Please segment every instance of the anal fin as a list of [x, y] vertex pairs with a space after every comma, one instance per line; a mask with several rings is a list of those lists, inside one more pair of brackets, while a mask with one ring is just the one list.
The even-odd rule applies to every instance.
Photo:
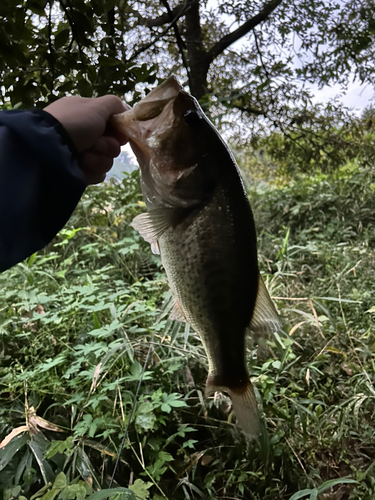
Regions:
[[258, 276], [258, 291], [253, 313], [248, 329], [253, 334], [261, 336], [277, 331], [281, 328], [281, 321], [279, 316], [260, 274]]
[[185, 315], [182, 309], [180, 304], [177, 299], [174, 299], [174, 305], [171, 311], [169, 318], [171, 320], [183, 322], [187, 322]]

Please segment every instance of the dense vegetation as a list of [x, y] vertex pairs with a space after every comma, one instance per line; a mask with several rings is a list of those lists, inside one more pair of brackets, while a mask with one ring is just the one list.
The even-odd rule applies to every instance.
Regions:
[[[205, 401], [203, 394], [207, 366], [202, 344], [190, 328], [167, 319], [169, 289], [158, 259], [128, 224], [143, 208], [137, 171], [125, 177], [124, 181], [90, 188], [67, 226], [47, 249], [0, 275], [2, 293], [0, 299], [0, 439], [6, 439], [0, 450], [0, 486], [5, 498], [82, 499], [96, 490], [108, 488], [115, 460], [134, 399], [134, 395], [151, 340], [152, 349], [113, 487], [123, 486], [122, 498], [152, 499], [219, 498], [267, 500], [309, 498], [370, 500], [375, 496], [374, 404], [375, 232], [373, 206], [375, 171], [353, 160], [331, 174], [317, 174], [279, 185], [257, 182], [248, 189], [258, 224], [260, 266], [270, 291], [284, 319], [284, 329], [258, 348], [249, 342], [248, 361], [262, 407], [265, 426], [261, 441], [248, 444], [235, 422], [228, 397], [220, 395]], [[345, 477], [358, 482], [346, 483]]]

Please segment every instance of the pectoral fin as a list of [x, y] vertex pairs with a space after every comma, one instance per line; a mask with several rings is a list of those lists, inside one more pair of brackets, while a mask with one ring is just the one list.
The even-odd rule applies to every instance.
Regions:
[[173, 210], [171, 209], [159, 208], [146, 213], [141, 214], [135, 217], [130, 225], [144, 238], [144, 240], [151, 244], [153, 251], [157, 249], [156, 245], [158, 240], [168, 228], [172, 226]]
[[281, 327], [281, 320], [271, 299], [260, 274], [258, 275], [258, 288], [257, 297], [251, 321], [248, 330], [253, 334], [262, 336], [279, 330]]

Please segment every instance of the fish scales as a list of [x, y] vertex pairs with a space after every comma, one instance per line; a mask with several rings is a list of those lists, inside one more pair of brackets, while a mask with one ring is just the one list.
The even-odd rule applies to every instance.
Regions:
[[[244, 331], [250, 322], [252, 312], [251, 305], [255, 303], [258, 270], [256, 260], [256, 248], [251, 224], [244, 227], [243, 220], [249, 217], [249, 206], [244, 197], [229, 196], [227, 188], [219, 186], [210, 200], [189, 215], [183, 223], [166, 231], [159, 240], [160, 251], [170, 286], [180, 305], [187, 320], [197, 332], [204, 343], [210, 365], [210, 371], [221, 378], [221, 385], [226, 385], [229, 377], [234, 380], [241, 380], [236, 375], [245, 372], [245, 362]], [[255, 286], [248, 286], [245, 281], [255, 282]], [[238, 344], [233, 350], [234, 343]], [[232, 242], [224, 245], [223, 242]]]
[[194, 98], [185, 92], [172, 76], [131, 110], [114, 117], [113, 124], [128, 136], [141, 168], [141, 185], [148, 212], [136, 217], [132, 224], [151, 245], [153, 251], [160, 254], [175, 301], [171, 317], [190, 323], [202, 340], [209, 362], [209, 373], [206, 384], [206, 396], [220, 390], [230, 395], [239, 424], [250, 438], [259, 435], [259, 419], [254, 391], [246, 368], [245, 343], [246, 332], [265, 333], [280, 327], [279, 318], [261, 278], [258, 269], [254, 219], [238, 168], [231, 153]]

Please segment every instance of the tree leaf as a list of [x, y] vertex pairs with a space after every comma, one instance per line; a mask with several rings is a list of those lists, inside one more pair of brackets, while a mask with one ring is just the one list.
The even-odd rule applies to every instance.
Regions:
[[67, 28], [67, 29], [62, 30], [55, 35], [55, 44], [54, 42], [55, 50], [61, 49], [60, 48], [62, 47], [68, 42], [70, 33], [70, 29]]
[[55, 481], [53, 485], [53, 488], [59, 489], [63, 489], [67, 484], [67, 482], [65, 474], [62, 472], [60, 472], [56, 477]]
[[41, 472], [45, 484], [53, 483], [55, 476], [50, 465], [44, 458], [44, 454], [49, 443], [49, 441], [40, 434], [35, 434], [32, 438], [28, 443], [29, 446], [37, 462]]
[[316, 488], [312, 489], [310, 495], [309, 500], [317, 500], [318, 493], [318, 489]]
[[29, 420], [30, 420], [30, 423], [38, 426], [47, 430], [57, 432], [65, 432], [64, 430], [58, 427], [54, 424], [36, 415], [32, 415]]
[[54, 500], [54, 499], [60, 492], [60, 490], [59, 489], [55, 489], [53, 488], [44, 494], [40, 499], [41, 500]]
[[29, 430], [29, 427], [26, 425], [22, 425], [24, 426], [21, 426], [12, 430], [3, 440], [0, 444], [0, 449], [3, 448], [9, 444], [16, 436]]
[[129, 486], [130, 490], [135, 493], [137, 500], [146, 500], [149, 498], [150, 492], [147, 490], [154, 484], [151, 482], [144, 482], [144, 481], [140, 479], [136, 479], [136, 480], [133, 485]]
[[26, 448], [23, 453], [21, 459], [18, 464], [18, 466], [16, 472], [14, 476], [14, 484], [19, 484], [22, 476], [25, 470], [31, 467], [32, 461], [33, 456], [31, 452], [28, 448]]
[[61, 493], [61, 498], [65, 500], [84, 500], [87, 494], [85, 486], [82, 484], [71, 484], [73, 485], [66, 486], [62, 492]]

